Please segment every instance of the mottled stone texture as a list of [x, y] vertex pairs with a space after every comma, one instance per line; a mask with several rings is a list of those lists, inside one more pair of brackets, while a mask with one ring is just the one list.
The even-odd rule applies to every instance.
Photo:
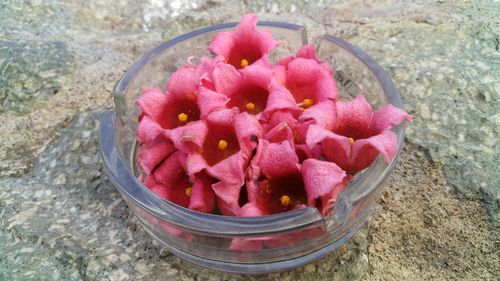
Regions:
[[[498, 137], [500, 129], [500, 25], [498, 19], [499, 1], [420, 1], [411, 3], [394, 1], [258, 1], [116, 1], [33, 1], [5, 1], [0, 4], [0, 261], [0, 280], [355, 280], [493, 280], [499, 276], [500, 164]], [[298, 23], [307, 26], [310, 41], [315, 42], [324, 32], [336, 35], [351, 42], [367, 52], [388, 72], [399, 89], [407, 110], [416, 118], [407, 131], [407, 145], [398, 166], [388, 181], [379, 212], [368, 225], [349, 242], [330, 255], [310, 265], [289, 272], [257, 277], [249, 277], [213, 272], [180, 260], [161, 247], [144, 232], [104, 173], [98, 156], [97, 129], [100, 113], [111, 108], [110, 93], [117, 80], [140, 55], [167, 39], [203, 26], [239, 19], [240, 15], [250, 11], [257, 12], [261, 18]]]

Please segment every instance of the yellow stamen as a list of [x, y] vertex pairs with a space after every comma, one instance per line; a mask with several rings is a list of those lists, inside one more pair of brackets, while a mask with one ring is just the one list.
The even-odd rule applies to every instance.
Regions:
[[192, 194], [192, 187], [187, 187], [185, 190], [185, 193], [189, 198]]
[[280, 202], [284, 207], [285, 205], [285, 207], [289, 205], [291, 201], [290, 197], [286, 195], [284, 195], [280, 197]]
[[305, 98], [307, 99], [304, 99], [302, 104], [304, 108], [308, 108], [312, 106], [314, 101], [312, 100], [314, 99]]
[[247, 103], [246, 106], [247, 110], [250, 110], [248, 111], [255, 109], [255, 104], [251, 102]]
[[354, 140], [353, 138], [349, 138], [349, 141], [350, 145], [353, 145], [355, 141]]
[[248, 60], [244, 59], [242, 59], [240, 63], [241, 67], [245, 67], [249, 65], [249, 64]]
[[222, 150], [226, 149], [228, 145], [227, 141], [223, 140], [219, 140], [218, 144], [218, 148], [221, 150]]
[[180, 113], [178, 116], [178, 120], [183, 123], [188, 121], [188, 115], [184, 113]]

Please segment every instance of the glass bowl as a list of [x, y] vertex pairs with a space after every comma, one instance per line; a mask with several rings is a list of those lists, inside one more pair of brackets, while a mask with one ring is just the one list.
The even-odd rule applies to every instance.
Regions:
[[[243, 274], [258, 274], [281, 271], [301, 266], [324, 256], [350, 239], [367, 221], [377, 203], [384, 180], [395, 164], [403, 145], [404, 135], [404, 124], [393, 129], [398, 137], [398, 153], [389, 164], [385, 164], [380, 157], [368, 168], [357, 174], [349, 185], [340, 195], [330, 216], [324, 217], [314, 208], [305, 208], [285, 213], [262, 217], [232, 217], [201, 213], [184, 208], [158, 197], [139, 181], [134, 158], [137, 146], [134, 136], [139, 111], [134, 102], [145, 88], [164, 87], [170, 75], [191, 56], [201, 56], [206, 54], [206, 48], [214, 34], [221, 31], [234, 29], [237, 23], [227, 23], [201, 29], [185, 34], [162, 44], [144, 56], [133, 65], [120, 80], [113, 91], [115, 111], [103, 113], [100, 128], [100, 147], [104, 165], [110, 177], [133, 212], [139, 219], [145, 230], [177, 256], [196, 264], [218, 270]], [[402, 109], [402, 102], [391, 80], [377, 64], [365, 53], [343, 40], [330, 35], [324, 35], [317, 44], [317, 52], [320, 59], [328, 61], [334, 68], [337, 86], [342, 99], [350, 100], [362, 93], [376, 109], [388, 103]], [[307, 43], [305, 27], [293, 24], [267, 21], [257, 23], [261, 27], [266, 27], [281, 44], [271, 55], [271, 61], [296, 53], [301, 46]], [[257, 250], [230, 247], [235, 240], [246, 244], [262, 243], [263, 247]]]

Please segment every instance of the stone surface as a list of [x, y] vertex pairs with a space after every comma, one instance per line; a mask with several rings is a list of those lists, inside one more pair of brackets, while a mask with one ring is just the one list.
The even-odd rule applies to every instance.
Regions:
[[[390, 0], [378, 1], [280, 1], [276, 2], [238, 1], [121, 1], [111, 4], [106, 1], [8, 1], [1, 2], [0, 44], [0, 280], [59, 280], [221, 280], [398, 280], [405, 279], [492, 280], [499, 276], [500, 166], [498, 137], [500, 104], [500, 29], [497, 12], [500, 8], [499, 1], [421, 1], [409, 3]], [[97, 155], [96, 131], [100, 112], [111, 108], [110, 92], [121, 75], [142, 54], [165, 40], [200, 27], [239, 19], [240, 15], [249, 11], [257, 12], [261, 18], [298, 23], [307, 27], [310, 41], [314, 42], [325, 32], [344, 38], [364, 50], [386, 69], [399, 89], [407, 110], [416, 118], [407, 130], [407, 145], [399, 165], [388, 181], [379, 212], [368, 226], [343, 247], [320, 261], [290, 272], [258, 277], [246, 277], [213, 272], [179, 260], [163, 249], [142, 230], [117, 192], [104, 174]]]

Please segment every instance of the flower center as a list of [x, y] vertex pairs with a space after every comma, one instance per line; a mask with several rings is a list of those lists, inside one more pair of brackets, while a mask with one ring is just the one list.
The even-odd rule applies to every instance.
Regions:
[[228, 144], [228, 142], [227, 141], [222, 139], [223, 140], [219, 140], [218, 144], [218, 148], [221, 150], [223, 150], [227, 148]]
[[248, 60], [244, 59], [242, 59], [240, 63], [240, 64], [241, 67], [245, 67], [249, 65], [249, 64]]
[[302, 103], [302, 106], [306, 109], [312, 106], [314, 102], [314, 100], [313, 99], [305, 98]]
[[350, 145], [353, 145], [355, 141], [354, 140], [353, 138], [349, 138], [349, 141]]
[[255, 108], [255, 104], [251, 102], [250, 102], [246, 104], [246, 107], [248, 111], [254, 110]]
[[183, 123], [187, 122], [188, 120], [188, 115], [184, 113], [180, 113], [179, 115], [178, 113], [178, 117], [177, 115], [179, 121]]
[[190, 186], [185, 189], [185, 194], [189, 197], [191, 197], [192, 193], [192, 187]]
[[288, 195], [284, 195], [279, 198], [281, 199], [279, 199], [281, 204], [286, 207], [291, 203], [291, 199]]
[[262, 186], [265, 190], [266, 193], [270, 194], [272, 192], [271, 187], [270, 181], [266, 179], [266, 180], [263, 181]]

